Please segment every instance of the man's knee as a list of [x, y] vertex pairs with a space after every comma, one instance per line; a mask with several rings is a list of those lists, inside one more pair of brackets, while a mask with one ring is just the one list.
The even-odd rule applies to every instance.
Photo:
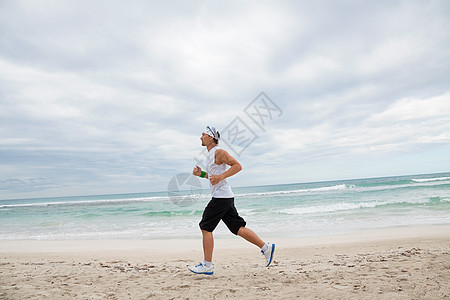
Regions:
[[206, 234], [206, 236], [211, 235], [212, 235], [212, 232], [210, 231], [205, 230], [201, 229], [202, 234], [205, 236]]
[[245, 226], [241, 226], [236, 233], [236, 235], [241, 236], [246, 229], [246, 227]]

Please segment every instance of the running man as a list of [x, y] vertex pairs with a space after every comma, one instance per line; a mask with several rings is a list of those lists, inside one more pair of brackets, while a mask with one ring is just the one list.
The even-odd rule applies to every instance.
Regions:
[[206, 147], [208, 151], [206, 166], [206, 172], [197, 166], [193, 170], [193, 175], [208, 179], [210, 180], [211, 194], [212, 198], [204, 210], [201, 222], [199, 224], [203, 238], [203, 245], [204, 259], [200, 264], [188, 267], [191, 272], [198, 274], [212, 275], [214, 272], [214, 267], [212, 263], [213, 250], [214, 246], [213, 232], [221, 219], [225, 224], [232, 233], [241, 237], [260, 248], [266, 260], [265, 265], [267, 267], [271, 264], [275, 248], [275, 244], [266, 243], [259, 238], [252, 230], [246, 227], [246, 222], [238, 213], [234, 205], [234, 196], [227, 178], [234, 175], [239, 172], [242, 168], [239, 162], [226, 151], [217, 147], [220, 137], [219, 132], [213, 127], [207, 126], [201, 137], [202, 145]]

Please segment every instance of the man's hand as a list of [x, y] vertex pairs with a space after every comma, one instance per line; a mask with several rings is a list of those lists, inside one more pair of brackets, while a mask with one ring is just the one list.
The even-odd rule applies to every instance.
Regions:
[[214, 185], [218, 183], [225, 178], [223, 175], [211, 175], [209, 178], [212, 185]]
[[196, 176], [200, 176], [201, 174], [201, 168], [197, 166], [193, 169], [193, 170], [192, 174]]

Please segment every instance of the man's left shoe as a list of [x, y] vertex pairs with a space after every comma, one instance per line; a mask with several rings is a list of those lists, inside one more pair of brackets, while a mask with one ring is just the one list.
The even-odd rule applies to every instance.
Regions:
[[268, 249], [265, 251], [261, 250], [261, 253], [265, 256], [266, 260], [266, 262], [265, 266], [267, 267], [271, 264], [273, 257], [275, 249], [275, 244], [272, 244], [268, 243]]
[[206, 267], [203, 263], [198, 264], [200, 265], [192, 266], [188, 266], [188, 269], [192, 272], [198, 274], [213, 275], [214, 273], [214, 266], [208, 267], [210, 268]]

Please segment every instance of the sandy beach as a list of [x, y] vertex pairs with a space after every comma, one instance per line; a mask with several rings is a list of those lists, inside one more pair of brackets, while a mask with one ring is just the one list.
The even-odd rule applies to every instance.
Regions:
[[187, 270], [186, 265], [198, 263], [202, 259], [201, 239], [158, 240], [87, 240], [45, 241], [0, 241], [0, 299], [215, 299], [236, 298], [253, 299], [266, 298], [289, 299], [293, 298], [306, 299], [450, 299], [450, 226], [425, 226], [367, 231], [349, 235], [314, 238], [281, 238], [272, 240], [277, 246], [273, 264], [268, 268], [263, 267], [264, 259], [257, 248], [236, 237], [216, 240], [214, 256], [215, 274], [211, 276], [193, 274]]

